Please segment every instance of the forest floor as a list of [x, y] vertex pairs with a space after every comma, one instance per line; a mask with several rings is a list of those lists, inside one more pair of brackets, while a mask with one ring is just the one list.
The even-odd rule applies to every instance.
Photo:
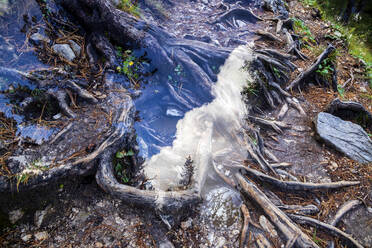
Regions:
[[[26, 203], [21, 196], [14, 197], [14, 210], [21, 209], [25, 213], [21, 223], [14, 224], [0, 232], [0, 243], [2, 247], [156, 247], [163, 243], [165, 248], [170, 240], [176, 247], [238, 247], [242, 220], [239, 209], [224, 206], [219, 208], [220, 211], [232, 211], [233, 220], [219, 219], [217, 208], [214, 216], [203, 216], [199, 214], [211, 201], [202, 204], [191, 217], [185, 220], [174, 230], [168, 231], [161, 221], [144, 209], [138, 209], [123, 202], [114, 199], [100, 190], [92, 176], [74, 181], [63, 181], [48, 187], [48, 193], [44, 195], [43, 190], [36, 190], [30, 193], [30, 205], [39, 202], [37, 206], [24, 207]], [[303, 29], [316, 43], [311, 42], [301, 50], [310, 59], [305, 61], [299, 60], [293, 62], [300, 68], [305, 69], [310, 66], [320, 53], [331, 43], [337, 48], [337, 81], [340, 86], [337, 93], [331, 89], [313, 85], [294, 94], [300, 100], [307, 117], [300, 116], [292, 109], [283, 121], [298, 126], [304, 127], [304, 131], [286, 131], [280, 135], [267, 131], [263, 133], [264, 139], [279, 159], [294, 164], [290, 171], [303, 180], [320, 181], [358, 180], [362, 183], [358, 186], [346, 188], [332, 192], [304, 195], [275, 192], [286, 204], [309, 204], [320, 205], [320, 212], [315, 218], [326, 222], [344, 202], [354, 199], [362, 200], [366, 208], [357, 210], [347, 215], [340, 228], [350, 233], [366, 246], [372, 246], [372, 166], [358, 163], [317, 141], [313, 124], [314, 117], [326, 108], [331, 101], [337, 98], [359, 102], [372, 113], [372, 90], [368, 84], [365, 67], [361, 61], [349, 54], [345, 40], [338, 36], [337, 30], [333, 28], [331, 23], [321, 20], [314, 9], [305, 7], [298, 1], [289, 2], [290, 16], [303, 21]], [[303, 225], [303, 230], [321, 246], [326, 247], [330, 235]], [[258, 40], [255, 45], [285, 50], [285, 42], [280, 43]], [[275, 33], [276, 22], [266, 21], [264, 27], [267, 32]], [[253, 212], [252, 219], [257, 222], [261, 213], [252, 205], [247, 206]], [[267, 19], [272, 17], [273, 13], [265, 12], [262, 17]], [[7, 219], [6, 214], [1, 213], [0, 221]], [[336, 247], [345, 247], [339, 242], [336, 238]], [[300, 71], [291, 74], [291, 79], [295, 78]]]

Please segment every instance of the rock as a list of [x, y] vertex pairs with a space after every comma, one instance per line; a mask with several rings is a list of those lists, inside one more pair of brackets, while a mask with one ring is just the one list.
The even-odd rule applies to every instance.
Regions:
[[76, 56], [79, 56], [81, 52], [81, 47], [74, 41], [73, 40], [69, 40], [70, 47], [71, 47], [74, 52]]
[[34, 217], [34, 221], [35, 225], [39, 228], [43, 225], [53, 212], [54, 211], [51, 205], [48, 205], [44, 210], [40, 210], [36, 211]]
[[363, 129], [362, 127], [349, 121], [345, 121], [338, 117], [332, 115], [328, 113], [320, 112], [315, 121], [316, 131], [322, 140], [327, 144], [333, 147], [337, 150], [343, 153], [352, 159], [357, 161], [361, 163], [367, 163], [372, 162], [372, 142], [367, 133]]
[[9, 219], [12, 224], [14, 224], [23, 217], [24, 213], [22, 210], [23, 209], [20, 209], [16, 210], [9, 212]]
[[42, 231], [44, 232], [39, 232], [35, 234], [34, 235], [36, 240], [40, 240], [39, 241], [47, 239], [49, 235], [48, 234], [46, 231]]
[[266, 10], [271, 11], [276, 14], [277, 14], [281, 15], [284, 19], [287, 18], [289, 14], [288, 13], [287, 9], [286, 9], [284, 1], [280, 0], [264, 0], [263, 3], [262, 7]]
[[28, 242], [32, 237], [32, 235], [30, 234], [28, 234], [21, 237], [21, 238], [24, 242]]
[[56, 44], [52, 46], [52, 50], [57, 54], [61, 56], [66, 59], [66, 60], [71, 61], [76, 57], [74, 52], [68, 44]]
[[29, 39], [33, 44], [38, 46], [39, 45], [43, 42], [48, 43], [50, 42], [50, 39], [47, 37], [39, 33], [36, 33], [32, 34], [29, 38]]

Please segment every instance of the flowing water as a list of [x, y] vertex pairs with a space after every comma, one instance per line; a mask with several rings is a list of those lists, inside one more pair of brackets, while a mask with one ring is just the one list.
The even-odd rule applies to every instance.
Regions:
[[[153, 186], [158, 189], [166, 190], [178, 186], [182, 178], [186, 158], [190, 156], [193, 161], [195, 166], [196, 182], [198, 188], [201, 189], [204, 183], [206, 173], [211, 170], [214, 166], [227, 165], [235, 162], [241, 164], [246, 157], [246, 152], [242, 147], [242, 141], [239, 140], [239, 133], [241, 129], [241, 121], [245, 114], [245, 105], [242, 101], [241, 94], [242, 89], [249, 77], [248, 73], [242, 70], [243, 64], [251, 59], [251, 49], [246, 46], [242, 46], [235, 49], [229, 56], [224, 65], [221, 66], [220, 71], [217, 77], [217, 81], [212, 87], [212, 92], [213, 100], [191, 110], [185, 113], [176, 125], [176, 130], [174, 140], [171, 145], [162, 147], [159, 152], [151, 157], [145, 162], [144, 169], [146, 176], [151, 179]], [[166, 110], [168, 115], [169, 109]]]

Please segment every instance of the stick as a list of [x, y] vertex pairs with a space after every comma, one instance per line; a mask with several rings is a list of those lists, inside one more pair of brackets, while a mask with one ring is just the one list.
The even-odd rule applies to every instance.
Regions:
[[308, 236], [303, 233], [299, 227], [294, 224], [284, 212], [283, 212], [270, 201], [262, 191], [258, 189], [255, 185], [245, 179], [241, 174], [238, 173], [235, 175], [242, 190], [257, 204], [261, 207], [265, 214], [271, 221], [280, 231], [286, 239], [287, 241], [294, 239], [297, 234], [298, 236], [295, 243], [298, 247], [308, 248], [313, 247], [318, 247]]

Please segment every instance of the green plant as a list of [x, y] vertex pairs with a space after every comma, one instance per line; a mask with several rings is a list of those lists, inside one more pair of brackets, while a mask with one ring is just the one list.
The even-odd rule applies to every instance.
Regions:
[[315, 39], [310, 30], [308, 26], [301, 20], [297, 18], [292, 18], [293, 22], [293, 25], [295, 33], [301, 36], [301, 40], [306, 43], [310, 44], [314, 44], [316, 43]]
[[117, 47], [117, 53], [118, 57], [122, 58], [122, 65], [117, 67], [117, 71], [127, 76], [127, 77], [131, 82], [132, 83], [136, 85], [138, 82], [139, 76], [138, 72], [140, 64], [139, 58], [135, 57], [132, 52], [131, 50], [126, 50], [123, 52], [121, 47]]
[[338, 84], [337, 86], [337, 90], [339, 94], [341, 97], [342, 98], [346, 97], [345, 96], [344, 93], [345, 95], [345, 90], [342, 86]]
[[253, 95], [258, 96], [258, 84], [250, 81], [248, 79], [247, 81], [246, 80], [247, 84], [247, 85], [243, 87], [243, 89], [242, 94], [245, 95], [249, 96]]
[[124, 164], [128, 164], [127, 161], [128, 158], [135, 155], [133, 150], [131, 149], [127, 150], [129, 151], [121, 150], [117, 151], [115, 155], [114, 161], [114, 168], [116, 176], [121, 182], [125, 184], [129, 183], [130, 179], [129, 172], [129, 168]]
[[118, 6], [117, 7], [122, 10], [134, 16], [139, 17], [140, 17], [139, 7], [138, 6], [137, 1], [129, 0], [121, 0]]
[[133, 156], [134, 154], [133, 150], [131, 149], [127, 152], [123, 150], [124, 151], [118, 151], [116, 154], [116, 158], [119, 159], [129, 156]]

